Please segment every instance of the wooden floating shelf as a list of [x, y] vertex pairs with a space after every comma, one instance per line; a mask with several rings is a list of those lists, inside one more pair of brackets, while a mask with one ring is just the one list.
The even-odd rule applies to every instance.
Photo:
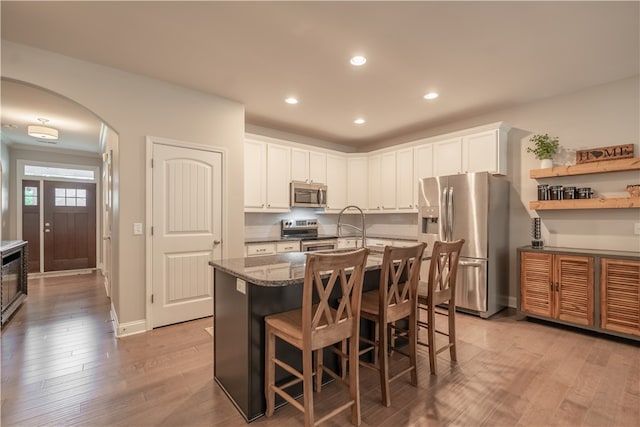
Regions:
[[550, 168], [530, 170], [530, 178], [534, 179], [578, 175], [615, 172], [621, 171], [640, 170], [640, 158], [634, 158], [603, 161], [567, 166], [558, 166]]
[[640, 208], [640, 197], [629, 197], [625, 198], [599, 198], [585, 199], [563, 200], [535, 201], [529, 202], [529, 208], [532, 210], [557, 210], [580, 209], [609, 209], [632, 208]]

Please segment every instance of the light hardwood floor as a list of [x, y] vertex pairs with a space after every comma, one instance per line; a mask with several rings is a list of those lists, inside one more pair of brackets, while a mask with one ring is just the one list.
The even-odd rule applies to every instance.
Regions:
[[[211, 318], [160, 328], [147, 333], [119, 339], [114, 338], [109, 313], [110, 301], [105, 295], [101, 276], [89, 275], [29, 280], [29, 299], [3, 329], [1, 347], [1, 426], [71, 425], [88, 426], [244, 426], [245, 422], [212, 378], [212, 338], [204, 329], [212, 324]], [[392, 407], [381, 406], [378, 379], [373, 371], [361, 370], [362, 426], [369, 426], [629, 426], [640, 426], [640, 347], [637, 343], [590, 335], [545, 324], [515, 320], [513, 313], [504, 312], [488, 321], [465, 315], [458, 315], [458, 365], [450, 365], [447, 352], [439, 354], [438, 376], [430, 376], [426, 348], [419, 349], [419, 384], [416, 389], [401, 379], [392, 383]], [[254, 427], [299, 426], [303, 415], [288, 405], [277, 410], [273, 418], [262, 418], [252, 423]], [[331, 384], [315, 395], [319, 412], [345, 393], [339, 385]], [[350, 426], [346, 413], [325, 424], [329, 426]]]

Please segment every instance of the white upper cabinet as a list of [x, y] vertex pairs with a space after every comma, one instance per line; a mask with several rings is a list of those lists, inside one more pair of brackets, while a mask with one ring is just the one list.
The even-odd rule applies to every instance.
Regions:
[[415, 198], [416, 186], [414, 182], [414, 157], [413, 148], [410, 147], [405, 149], [399, 150], [395, 153], [396, 167], [396, 197], [397, 209], [403, 211], [417, 209], [414, 202]]
[[317, 183], [321, 183], [325, 184], [327, 181], [327, 177], [326, 173], [327, 169], [326, 162], [326, 154], [321, 152], [309, 151], [309, 178], [310, 182]]
[[342, 156], [326, 155], [327, 173], [327, 204], [326, 211], [339, 211], [347, 205], [347, 158]]
[[367, 205], [369, 210], [373, 211], [381, 209], [381, 190], [380, 186], [381, 182], [381, 155], [373, 155], [368, 157], [368, 201]]
[[413, 202], [417, 209], [418, 202], [419, 180], [423, 178], [434, 177], [433, 164], [433, 144], [423, 144], [425, 145], [420, 145], [414, 148], [414, 181]]
[[258, 141], [249, 140], [245, 140], [244, 145], [244, 202], [245, 208], [254, 209], [263, 209], [266, 205], [266, 143]]
[[267, 207], [268, 209], [289, 210], [290, 196], [289, 185], [291, 180], [290, 165], [290, 148], [273, 144], [267, 144]]
[[291, 180], [312, 183], [326, 183], [326, 154], [321, 152], [305, 150], [298, 148], [291, 148]]
[[458, 137], [437, 142], [434, 145], [434, 176], [444, 176], [462, 173], [462, 138]]
[[396, 209], [396, 152], [386, 152], [381, 155], [381, 165], [380, 176], [381, 180], [380, 185], [381, 190], [380, 193], [380, 202], [383, 210], [392, 210]]
[[485, 132], [469, 135], [463, 137], [462, 154], [462, 170], [465, 172], [476, 172], [487, 171], [496, 174], [506, 175], [507, 171], [507, 149], [506, 134], [501, 138], [501, 130], [491, 130]]
[[244, 203], [246, 212], [284, 212], [289, 211], [289, 183], [291, 179], [290, 170], [290, 147], [282, 146], [265, 142], [247, 139], [244, 143]]
[[366, 209], [368, 205], [368, 161], [367, 157], [351, 157], [347, 159], [347, 205], [355, 205], [364, 209]]

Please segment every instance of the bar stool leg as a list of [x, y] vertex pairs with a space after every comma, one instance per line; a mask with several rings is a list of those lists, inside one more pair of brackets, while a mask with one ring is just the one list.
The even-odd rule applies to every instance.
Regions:
[[275, 391], [272, 389], [275, 384], [275, 364], [272, 359], [273, 359], [275, 351], [275, 335], [272, 333], [271, 328], [267, 323], [265, 332], [266, 338], [265, 364], [266, 374], [265, 388], [266, 402], [266, 411], [265, 415], [269, 417], [273, 415], [275, 407]]

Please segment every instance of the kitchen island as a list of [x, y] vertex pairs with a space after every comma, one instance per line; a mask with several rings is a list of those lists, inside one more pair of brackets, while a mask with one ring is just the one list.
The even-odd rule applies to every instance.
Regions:
[[[287, 311], [301, 307], [306, 254], [298, 252], [269, 256], [229, 259], [209, 262], [214, 269], [214, 378], [248, 422], [252, 421], [264, 414], [266, 407], [264, 392], [264, 358], [265, 338], [264, 317], [270, 314]], [[363, 291], [377, 289], [382, 258], [381, 254], [373, 253], [368, 257], [364, 280]], [[278, 339], [276, 351], [282, 360], [301, 370], [301, 356], [297, 349]], [[325, 350], [325, 364], [333, 368], [337, 366], [336, 356], [332, 352]], [[277, 370], [276, 383], [291, 377], [288, 373]], [[335, 302], [340, 297], [339, 290], [335, 288], [331, 297]], [[364, 324], [361, 333], [371, 334]]]

